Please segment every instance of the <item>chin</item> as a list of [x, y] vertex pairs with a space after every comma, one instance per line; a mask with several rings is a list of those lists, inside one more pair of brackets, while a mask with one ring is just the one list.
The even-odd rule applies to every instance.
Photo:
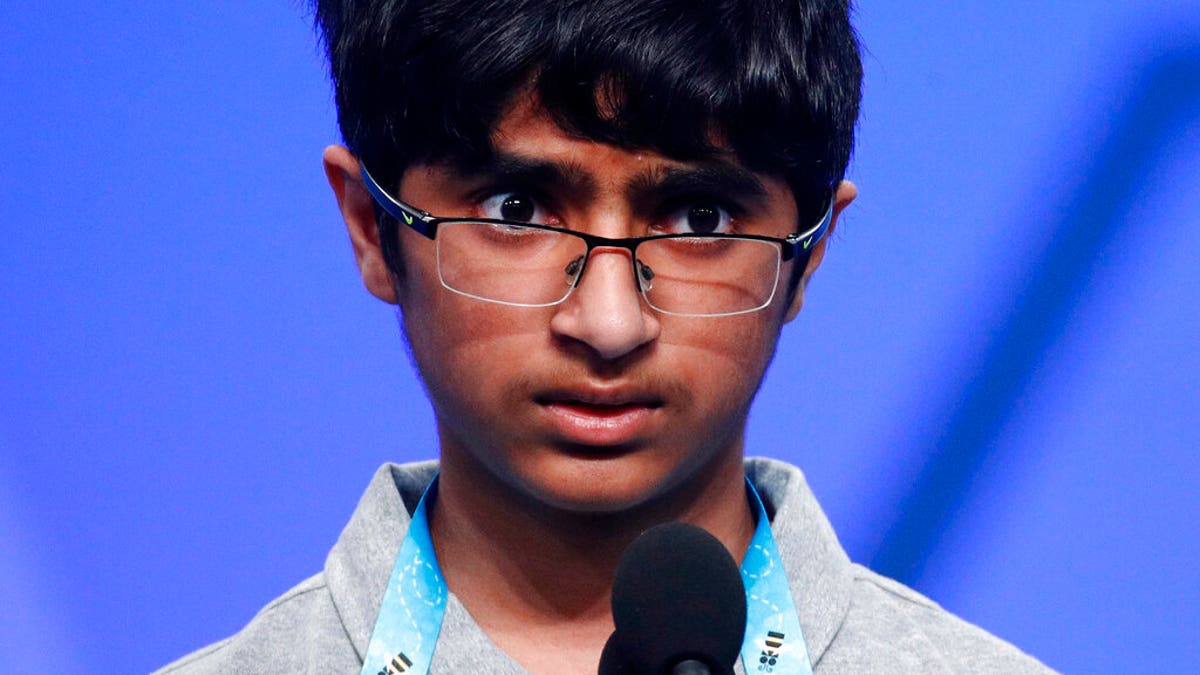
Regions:
[[555, 510], [578, 514], [607, 515], [626, 512], [646, 504], [665, 493], [668, 485], [678, 481], [672, 480], [673, 470], [658, 466], [643, 466], [640, 462], [603, 460], [577, 461], [557, 466], [553, 470], [526, 477], [524, 491], [542, 504]]

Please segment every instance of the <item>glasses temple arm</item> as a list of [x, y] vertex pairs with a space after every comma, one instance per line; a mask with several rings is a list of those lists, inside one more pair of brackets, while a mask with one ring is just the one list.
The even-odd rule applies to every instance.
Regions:
[[360, 174], [364, 184], [378, 205], [391, 216], [404, 223], [419, 233], [433, 240], [436, 227], [431, 215], [401, 202], [392, 196], [380, 186], [367, 169], [365, 164], [360, 163]]
[[809, 252], [817, 243], [821, 241], [828, 232], [833, 219], [834, 195], [831, 193], [827, 206], [821, 219], [815, 226], [804, 232], [796, 233], [787, 236], [786, 240], [791, 246], [785, 248], [784, 262], [799, 254]]

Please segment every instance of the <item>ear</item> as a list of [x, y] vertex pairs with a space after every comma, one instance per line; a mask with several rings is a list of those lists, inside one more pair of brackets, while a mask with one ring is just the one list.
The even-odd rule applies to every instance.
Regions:
[[785, 322], [789, 322], [797, 316], [802, 306], [805, 291], [810, 278], [821, 264], [830, 238], [836, 227], [840, 213], [857, 197], [857, 187], [849, 181], [841, 181], [835, 193], [833, 211], [829, 228], [825, 236], [814, 246], [785, 317]]
[[324, 169], [346, 225], [363, 282], [368, 291], [380, 299], [391, 304], [397, 304], [396, 291], [382, 253], [372, 197], [361, 180], [358, 161], [346, 147], [331, 145], [323, 151]]

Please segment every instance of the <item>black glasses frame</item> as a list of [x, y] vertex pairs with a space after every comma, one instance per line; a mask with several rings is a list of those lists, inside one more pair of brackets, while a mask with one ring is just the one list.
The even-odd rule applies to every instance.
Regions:
[[728, 233], [696, 234], [676, 233], [623, 238], [612, 238], [541, 224], [483, 218], [438, 217], [404, 202], [391, 195], [372, 176], [364, 164], [360, 163], [360, 174], [365, 185], [377, 204], [388, 214], [430, 240], [435, 240], [440, 223], [474, 223], [535, 229], [564, 234], [580, 238], [585, 242], [586, 248], [581, 267], [575, 273], [574, 287], [582, 277], [594, 248], [615, 248], [628, 250], [634, 263], [633, 272], [637, 288], [644, 288], [645, 279], [639, 278], [637, 266], [637, 247], [644, 242], [671, 239], [741, 239], [767, 242], [779, 245], [780, 261], [785, 262], [798, 258], [806, 258], [813, 246], [825, 236], [832, 221], [834, 195], [832, 189], [829, 201], [818, 223], [805, 231], [791, 234], [783, 238], [761, 235]]
[[372, 176], [364, 165], [360, 164], [360, 172], [364, 183], [376, 202], [390, 215], [431, 240], [435, 239], [439, 224], [445, 222], [472, 222], [497, 225], [516, 226], [564, 233], [582, 238], [587, 244], [587, 254], [597, 247], [623, 248], [635, 255], [637, 246], [645, 241], [652, 240], [679, 238], [746, 239], [777, 243], [781, 248], [781, 261], [786, 262], [807, 252], [825, 236], [832, 220], [833, 202], [832, 194], [820, 220], [816, 225], [805, 231], [788, 235], [783, 238], [761, 235], [728, 233], [696, 234], [677, 233], [624, 238], [611, 238], [563, 228], [533, 223], [481, 218], [437, 217], [398, 199], [382, 188]]

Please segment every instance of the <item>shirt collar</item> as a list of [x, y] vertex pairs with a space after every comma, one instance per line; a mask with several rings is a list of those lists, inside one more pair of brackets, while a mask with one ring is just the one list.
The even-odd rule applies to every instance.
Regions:
[[[763, 499], [786, 570], [810, 657], [815, 666], [831, 643], [849, 610], [853, 568], [799, 469], [776, 459], [753, 458], [745, 461], [746, 473]], [[360, 659], [364, 656], [390, 573], [420, 495], [436, 473], [438, 462], [430, 461], [404, 465], [386, 464], [376, 472], [351, 518], [326, 560], [325, 578], [340, 619]]]

